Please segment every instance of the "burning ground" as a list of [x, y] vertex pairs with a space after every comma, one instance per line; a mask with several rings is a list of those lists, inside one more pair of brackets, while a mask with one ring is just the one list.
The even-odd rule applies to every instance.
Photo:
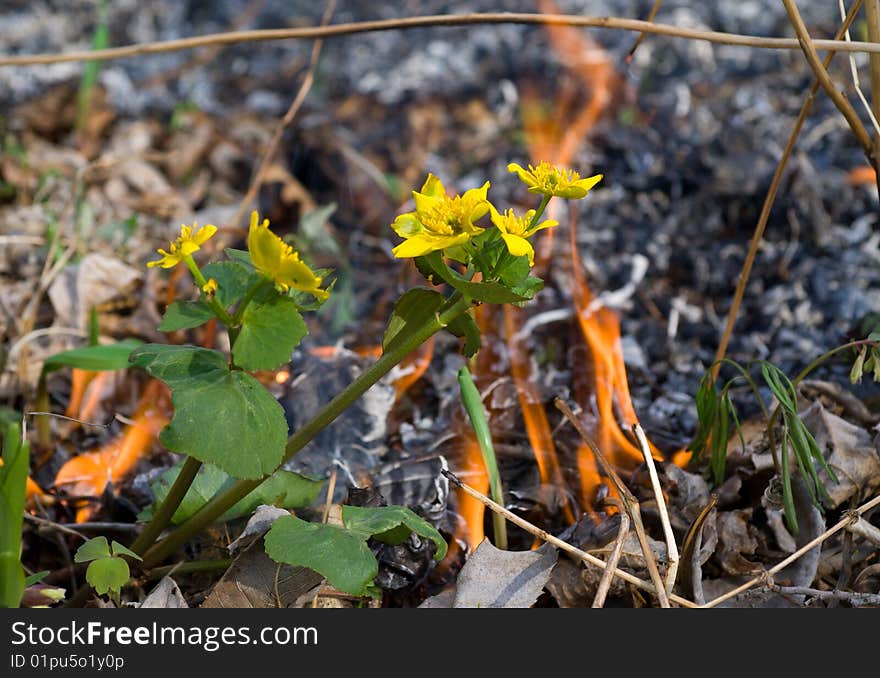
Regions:
[[[326, 41], [313, 89], [288, 129], [258, 197], [259, 210], [321, 265], [337, 269], [334, 298], [310, 326], [310, 337], [284, 370], [267, 375], [293, 430], [370, 364], [395, 297], [421, 277], [389, 254], [396, 241], [388, 226], [429, 170], [460, 192], [491, 179], [493, 195], [532, 206], [505, 165], [548, 160], [605, 176], [583, 205], [554, 213], [561, 226], [538, 240], [536, 268], [547, 286], [526, 308], [478, 308], [484, 346], [471, 368], [488, 410], [509, 510], [583, 550], [608, 558], [622, 518], [606, 501], [618, 495], [585, 444], [552, 403], [566, 400], [641, 504], [651, 548], [662, 569], [669, 565], [658, 506], [631, 424], [641, 422], [653, 447], [673, 531], [681, 545], [695, 521], [702, 530], [679, 579], [681, 596], [704, 602], [771, 567], [878, 492], [875, 387], [848, 385], [852, 356], [823, 365], [799, 391], [802, 416], [841, 478], [821, 514], [795, 486], [801, 529], [795, 537], [785, 529], [773, 489], [774, 473], [759, 409], [747, 388], [733, 392], [745, 428], [745, 446], [732, 439], [724, 483], [715, 488], [683, 452], [696, 431], [695, 393], [716, 349], [762, 200], [812, 76], [800, 53], [753, 50], [648, 35], [629, 62], [633, 34], [554, 27], [498, 25], [369, 33]], [[300, 83], [312, 47], [305, 42], [240, 44], [221, 51], [156, 55], [104, 64], [87, 127], [74, 134], [79, 64], [0, 70], [4, 93], [0, 273], [5, 363], [0, 392], [9, 408], [32, 410], [42, 360], [83, 342], [95, 306], [102, 337], [165, 341], [155, 329], [164, 306], [189, 288], [143, 265], [184, 221], [221, 224], [223, 245], [242, 246], [245, 220], [233, 221], [256, 164]], [[377, 547], [385, 605], [449, 604], [496, 602], [507, 580], [528, 569], [538, 573], [518, 605], [576, 606], [592, 604], [602, 574], [568, 555], [538, 549], [533, 534], [511, 526], [510, 544], [520, 561], [477, 547], [493, 527], [483, 505], [449, 484], [443, 466], [483, 493], [489, 484], [459, 399], [456, 372], [463, 362], [452, 339], [438, 336], [296, 456], [290, 468], [333, 480], [333, 502], [406, 504], [436, 524], [452, 544], [450, 557], [434, 568], [425, 543]], [[880, 304], [876, 190], [860, 150], [835, 107], [820, 94], [789, 165], [756, 261], [728, 354], [740, 362], [767, 358], [792, 376], [821, 353], [870, 331]], [[85, 422], [112, 422], [105, 428], [47, 419], [52, 441], [33, 454], [33, 516], [25, 537], [24, 564], [70, 590], [82, 584], [81, 572], [69, 559], [78, 541], [52, 525], [109, 523], [124, 536], [151, 496], [150, 481], [174, 460], [154, 439], [171, 412], [167, 392], [135, 372], [94, 375], [60, 370], [49, 379], [50, 409]], [[231, 29], [318, 23], [319, 9], [268, 0], [251, 2], [115, 3], [110, 24], [113, 45]], [[728, 605], [836, 604], [789, 588], [877, 594], [877, 545], [869, 537], [844, 531]], [[24, 3], [8, 18], [18, 26], [8, 50], [34, 53], [90, 43], [91, 2], [60, 9], [49, 3]], [[784, 10], [752, 1], [714, 8], [669, 1], [658, 18], [672, 24], [765, 35], [789, 35]], [[225, 573], [177, 576], [187, 605], [242, 605], [226, 597], [269, 561], [247, 546]], [[504, 10], [644, 16], [650, 3], [505, 3]], [[226, 546], [244, 526], [234, 523], [203, 536], [175, 561], [230, 558]], [[289, 606], [320, 599], [346, 605], [306, 574], [292, 573], [282, 601]], [[401, 16], [397, 3], [340, 3], [333, 23]], [[805, 17], [814, 35], [833, 35], [839, 21], [833, 8], [805, 2]], [[653, 597], [617, 580], [607, 595], [618, 605], [656, 605]], [[641, 546], [632, 540], [623, 543], [622, 567], [648, 580]], [[226, 339], [209, 331], [166, 338], [209, 346]], [[418, 3], [418, 13], [437, 14], [464, 9], [435, 0]], [[336, 208], [302, 226], [302, 216], [332, 202]], [[839, 82], [849, 82], [845, 60], [831, 70]], [[472, 2], [472, 11], [499, 10], [497, 3]], [[153, 587], [141, 579], [132, 599]]]

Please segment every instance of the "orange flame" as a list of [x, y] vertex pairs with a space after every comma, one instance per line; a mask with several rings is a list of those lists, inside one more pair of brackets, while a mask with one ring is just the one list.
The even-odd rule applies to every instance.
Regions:
[[[117, 483], [127, 476], [155, 439], [161, 429], [166, 425], [168, 418], [160, 404], [164, 388], [160, 382], [152, 380], [145, 389], [131, 422], [118, 439], [104, 445], [96, 450], [83, 453], [67, 461], [59, 471], [55, 479], [55, 485], [63, 487], [70, 497], [99, 497], [109, 482]], [[93, 513], [91, 506], [77, 510], [76, 522], [83, 522], [89, 519]]]

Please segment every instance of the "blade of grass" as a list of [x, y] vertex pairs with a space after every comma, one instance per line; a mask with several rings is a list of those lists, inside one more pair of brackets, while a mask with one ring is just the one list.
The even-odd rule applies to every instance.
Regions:
[[[467, 367], [463, 366], [458, 373], [458, 378], [463, 406], [471, 422], [479, 445], [489, 478], [490, 490], [493, 500], [504, 506], [503, 490], [490, 430], [486, 413], [480, 394]], [[501, 549], [507, 549], [506, 522], [501, 515], [493, 513], [493, 526], [496, 546]]]

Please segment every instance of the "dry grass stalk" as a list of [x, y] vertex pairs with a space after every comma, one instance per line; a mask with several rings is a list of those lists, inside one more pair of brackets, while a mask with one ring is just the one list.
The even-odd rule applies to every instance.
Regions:
[[603, 572], [591, 608], [602, 608], [614, 577], [614, 573], [623, 551], [624, 545], [630, 529], [630, 520], [620, 501], [614, 498], [609, 498], [606, 503], [617, 506], [620, 517], [620, 525], [613, 547], [606, 560], [606, 567]]
[[554, 402], [557, 407], [575, 428], [585, 443], [591, 450], [602, 471], [611, 481], [614, 487], [620, 496], [622, 503], [630, 517], [646, 561], [646, 566], [657, 591], [657, 596], [660, 607], [665, 608], [670, 607], [666, 589], [650, 546], [641, 516], [639, 502], [629, 489], [625, 485], [603, 453], [593, 441], [584, 427], [564, 401], [557, 397]]
[[667, 593], [671, 593], [676, 580], [679, 564], [679, 553], [672, 529], [664, 496], [648, 441], [642, 427], [637, 423], [633, 425], [633, 430], [645, 460], [658, 506], [661, 521], [667, 546], [667, 569], [665, 579]]
[[[812, 85], [810, 90], [802, 105], [787, 143], [778, 163], [760, 213], [738, 281], [727, 319], [725, 329], [716, 352], [712, 370], [713, 378], [717, 379], [720, 369], [720, 361], [725, 357], [727, 349], [750, 275], [782, 179], [784, 171], [811, 108], [820, 84], [818, 78]], [[862, 0], [855, 0], [836, 35], [837, 41], [844, 37], [862, 5]], [[823, 63], [826, 69], [835, 55], [835, 51], [829, 51]]]
[[[281, 141], [284, 132], [299, 111], [313, 83], [323, 43], [323, 39], [317, 39], [313, 45], [308, 68], [301, 84], [291, 104], [285, 114], [275, 127], [273, 134], [247, 191], [240, 203], [237, 211], [230, 223], [234, 225], [240, 224], [245, 214], [256, 197], [264, 181]], [[321, 21], [321, 26], [326, 26], [329, 22], [335, 8], [336, 0], [329, 0]]]
[[[541, 540], [548, 543], [572, 555], [588, 565], [598, 567], [604, 570], [608, 567], [604, 561], [578, 548], [573, 546], [518, 516], [461, 481], [451, 472], [443, 469], [442, 474], [464, 492], [482, 503], [491, 510], [501, 515], [514, 524]], [[628, 572], [618, 569], [613, 569], [614, 575], [639, 589], [659, 596], [657, 588], [650, 582], [642, 580]], [[700, 607], [693, 602], [675, 594], [670, 594], [668, 600], [683, 607], [692, 608]], [[661, 582], [660, 592], [665, 593]]]
[[[0, 57], [0, 67], [39, 65], [73, 62], [100, 61], [201, 48], [252, 42], [298, 39], [322, 39], [362, 33], [426, 27], [491, 24], [562, 25], [577, 27], [621, 30], [751, 48], [795, 50], [800, 48], [799, 41], [791, 38], [765, 37], [680, 27], [627, 18], [550, 14], [497, 12], [450, 15], [432, 15], [337, 24], [332, 26], [236, 31], [173, 40], [149, 42], [101, 50]], [[880, 54], [880, 45], [869, 42], [844, 43], [836, 40], [812, 40], [814, 49]]]

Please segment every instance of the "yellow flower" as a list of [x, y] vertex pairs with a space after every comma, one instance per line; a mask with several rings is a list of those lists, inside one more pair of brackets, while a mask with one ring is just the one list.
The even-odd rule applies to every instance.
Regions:
[[577, 171], [557, 167], [545, 161], [541, 161], [536, 168], [529, 164], [528, 170], [515, 163], [511, 163], [507, 166], [508, 172], [514, 172], [529, 188], [529, 192], [572, 199], [582, 198], [603, 178], [601, 174], [582, 179]]
[[462, 245], [485, 230], [472, 223], [488, 213], [487, 191], [490, 185], [488, 181], [480, 188], [468, 190], [462, 195], [448, 196], [442, 183], [435, 175], [429, 174], [420, 192], [413, 192], [416, 207], [415, 211], [399, 215], [392, 224], [394, 231], [406, 240], [392, 250], [394, 257], [407, 258], [421, 256], [432, 252]]
[[536, 212], [534, 209], [529, 210], [522, 216], [516, 216], [513, 210], [509, 209], [503, 214], [499, 213], [494, 206], [490, 204], [491, 221], [499, 230], [511, 254], [515, 256], [527, 255], [530, 266], [534, 265], [534, 250], [531, 244], [527, 239], [540, 230], [556, 226], [558, 222], [554, 220], [546, 220], [531, 226]]
[[269, 278], [285, 291], [291, 287], [311, 294], [318, 299], [324, 300], [329, 296], [329, 292], [320, 288], [322, 281], [301, 259], [299, 253], [294, 250], [279, 237], [269, 230], [269, 220], [265, 219], [260, 223], [258, 212], [254, 211], [251, 216], [247, 245], [253, 265], [260, 273]]
[[205, 295], [209, 297], [213, 297], [216, 293], [218, 288], [218, 284], [214, 278], [210, 278], [201, 288]]
[[148, 262], [147, 267], [153, 267], [172, 268], [200, 249], [203, 244], [217, 232], [217, 228], [213, 225], [206, 225], [200, 229], [195, 221], [192, 227], [182, 225], [181, 234], [176, 240], [170, 243], [170, 253], [162, 249], [157, 250], [158, 254], [163, 255], [161, 260]]

